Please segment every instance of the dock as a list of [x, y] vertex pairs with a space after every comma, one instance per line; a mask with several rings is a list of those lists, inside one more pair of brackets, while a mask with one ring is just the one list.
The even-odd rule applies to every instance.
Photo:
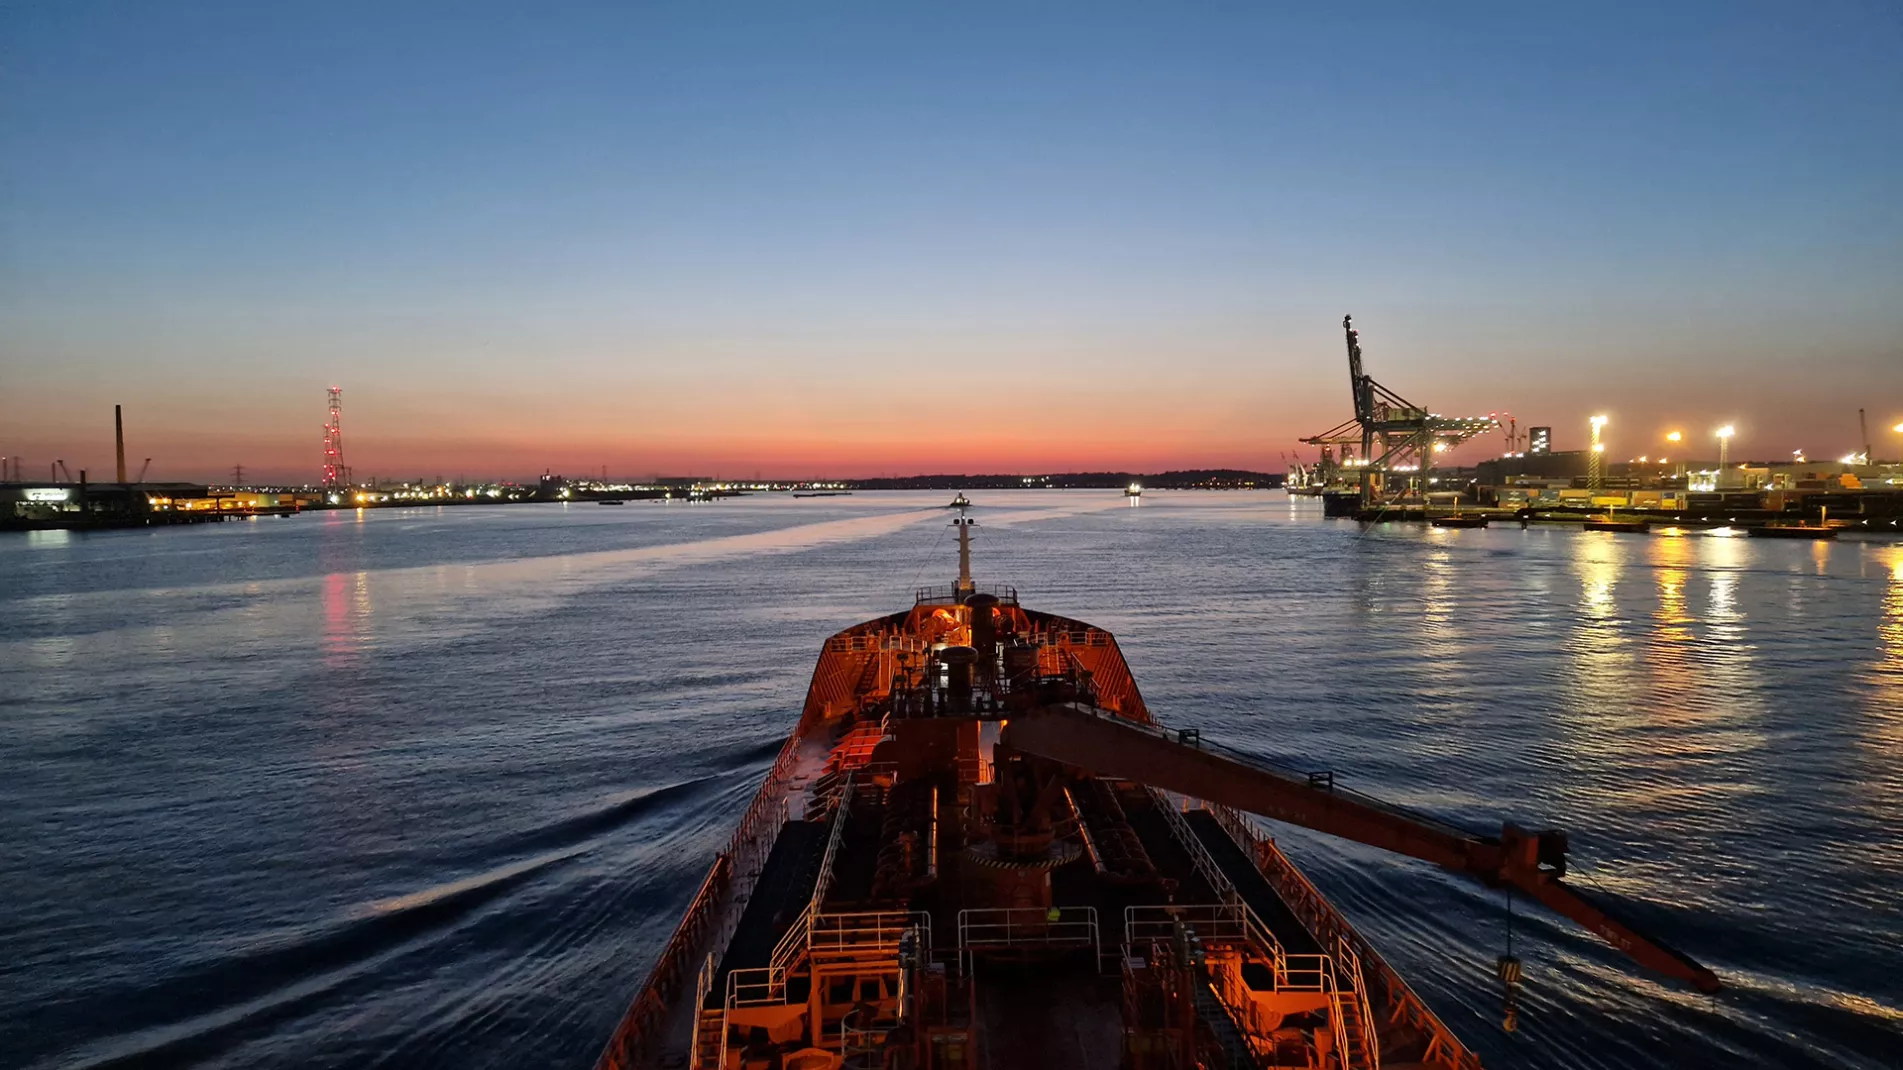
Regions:
[[1833, 513], [1826, 523], [1800, 513], [1732, 508], [1710, 509], [1620, 509], [1610, 514], [1601, 510], [1483, 506], [1464, 505], [1457, 511], [1436, 507], [1431, 510], [1415, 502], [1364, 508], [1336, 514], [1338, 519], [1352, 519], [1360, 524], [1422, 524], [1444, 529], [1462, 529], [1506, 525], [1523, 527], [1577, 527], [1589, 531], [1629, 534], [1659, 533], [1670, 534], [1732, 527], [1752, 537], [1825, 540], [1834, 539], [1844, 532], [1903, 536], [1903, 517], [1881, 513], [1842, 515]]
[[71, 530], [102, 530], [195, 524], [271, 516], [292, 516], [304, 511], [306, 503], [296, 495], [243, 491], [215, 491], [205, 485], [184, 483], [94, 483], [83, 478], [70, 482], [0, 482], [0, 531]]

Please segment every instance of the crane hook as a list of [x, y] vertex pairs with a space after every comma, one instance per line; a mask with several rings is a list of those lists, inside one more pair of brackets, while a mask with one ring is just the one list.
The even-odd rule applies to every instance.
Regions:
[[1519, 988], [1522, 977], [1522, 961], [1512, 954], [1512, 890], [1510, 886], [1506, 891], [1507, 908], [1506, 925], [1506, 953], [1497, 958], [1497, 974], [1504, 986], [1502, 1027], [1505, 1032], [1512, 1033], [1517, 1030], [1518, 1017]]

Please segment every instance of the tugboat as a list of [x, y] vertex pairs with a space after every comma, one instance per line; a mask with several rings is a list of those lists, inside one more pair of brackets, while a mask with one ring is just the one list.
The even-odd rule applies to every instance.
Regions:
[[[1351, 1070], [1424, 1066], [1474, 1070], [1479, 1060], [1248, 814], [1300, 825], [1432, 862], [1492, 886], [1506, 886], [1586, 926], [1647, 967], [1710, 992], [1720, 987], [1715, 975], [1566, 883], [1567, 836], [1506, 825], [1485, 836], [1335, 786], [1333, 775], [1288, 769], [1156, 722], [1111, 634], [1082, 621], [1023, 607], [1014, 588], [976, 586], [969, 570], [973, 521], [961, 514], [956, 583], [917, 590], [911, 607], [846, 629], [826, 640], [796, 726], [601, 1055], [597, 1068], [936, 1070], [1293, 1067]], [[1501, 960], [1510, 1010], [1520, 960]]]
[[1133, 482], [1125, 488], [1124, 495], [1128, 498], [1140, 498], [1142, 494], [1143, 489], [1140, 483]]
[[950, 508], [962, 510], [969, 509], [972, 505], [971, 501], [961, 492], [956, 495], [954, 499], [947, 504], [946, 508]]

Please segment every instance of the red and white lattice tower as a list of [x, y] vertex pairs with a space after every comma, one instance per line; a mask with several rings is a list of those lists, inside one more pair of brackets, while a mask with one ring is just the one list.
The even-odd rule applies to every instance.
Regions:
[[331, 386], [328, 392], [328, 420], [324, 430], [324, 488], [333, 490], [345, 487], [348, 482], [348, 472], [343, 463], [341, 431], [341, 387]]

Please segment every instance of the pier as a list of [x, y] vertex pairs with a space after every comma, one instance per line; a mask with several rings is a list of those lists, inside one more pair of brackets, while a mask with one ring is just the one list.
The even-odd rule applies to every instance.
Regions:
[[268, 516], [290, 516], [309, 508], [308, 496], [249, 491], [215, 491], [205, 485], [184, 483], [94, 483], [86, 480], [72, 482], [0, 482], [0, 530], [99, 530], [203, 523]]

